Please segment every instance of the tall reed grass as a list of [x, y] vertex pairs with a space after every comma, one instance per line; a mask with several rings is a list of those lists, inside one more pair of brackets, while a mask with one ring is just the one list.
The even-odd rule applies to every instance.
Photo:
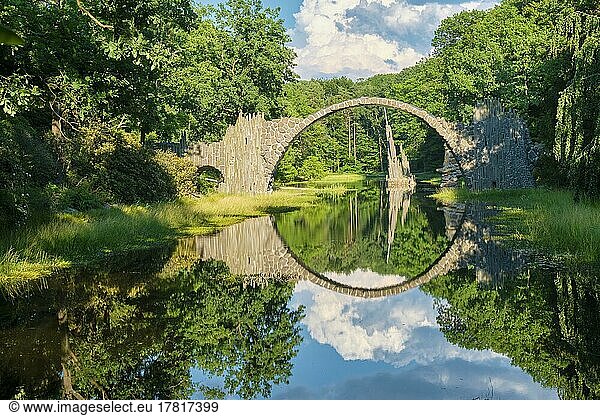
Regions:
[[573, 194], [567, 191], [538, 188], [530, 190], [493, 190], [478, 192], [473, 192], [463, 189], [445, 189], [434, 195], [435, 198], [445, 203], [470, 201], [483, 203], [501, 208], [501, 213], [497, 218], [499, 222], [506, 225], [520, 235], [521, 238], [529, 241], [538, 247], [549, 251], [553, 254], [573, 256], [579, 261], [596, 263], [600, 261], [600, 201], [588, 200], [575, 201]]

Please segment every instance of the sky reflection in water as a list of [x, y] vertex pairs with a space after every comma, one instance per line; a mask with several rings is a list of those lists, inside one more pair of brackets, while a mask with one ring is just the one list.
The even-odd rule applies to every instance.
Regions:
[[[521, 368], [511, 365], [511, 359], [491, 351], [462, 348], [447, 341], [436, 320], [440, 301], [417, 288], [395, 296], [373, 299], [358, 298], [331, 291], [307, 281], [301, 281], [296, 284], [293, 296], [289, 303], [293, 309], [303, 306], [305, 315], [301, 324], [302, 343], [296, 356], [289, 384], [274, 386], [271, 398], [276, 399], [558, 399], [556, 390], [543, 387]], [[390, 272], [391, 263], [385, 261], [388, 208], [391, 204], [365, 191], [320, 206], [278, 216], [276, 220], [278, 232], [299, 259], [331, 280], [354, 287], [377, 288], [401, 283], [408, 278]], [[402, 270], [414, 269], [412, 259], [403, 259], [401, 253], [405, 248], [424, 247], [431, 252], [423, 258], [436, 258], [440, 253], [440, 237], [447, 242], [444, 215], [433, 202], [417, 195], [412, 200], [406, 223], [398, 223], [392, 252], [394, 265], [409, 265]], [[194, 371], [194, 381], [218, 387], [223, 380], [207, 378], [201, 371]], [[423, 241], [431, 241], [435, 244], [423, 245]], [[381, 270], [374, 272], [368, 265]]]
[[555, 390], [543, 388], [521, 369], [511, 365], [509, 359], [491, 351], [475, 351], [455, 346], [448, 342], [438, 328], [433, 298], [417, 289], [389, 298], [365, 300], [331, 292], [308, 282], [299, 282], [292, 300], [293, 305], [306, 305], [306, 317], [303, 321], [303, 342], [294, 363], [294, 372], [289, 385], [274, 387], [272, 399], [533, 399], [558, 399]]

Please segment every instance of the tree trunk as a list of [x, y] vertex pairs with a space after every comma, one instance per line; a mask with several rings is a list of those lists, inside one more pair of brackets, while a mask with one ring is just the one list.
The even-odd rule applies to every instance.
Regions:
[[357, 162], [357, 158], [356, 139], [356, 122], [354, 122], [353, 125], [353, 136], [354, 154], [354, 163], [356, 166]]
[[56, 139], [61, 139], [62, 135], [62, 124], [60, 116], [61, 111], [61, 107], [60, 105], [56, 105], [56, 107], [51, 107], [52, 113], [52, 122], [51, 129], [52, 133]]

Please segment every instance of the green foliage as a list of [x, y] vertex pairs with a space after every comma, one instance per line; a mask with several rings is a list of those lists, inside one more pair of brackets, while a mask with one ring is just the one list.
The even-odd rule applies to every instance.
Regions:
[[[283, 84], [293, 78], [292, 67], [294, 57], [284, 25], [276, 10], [265, 9], [257, 0], [233, 0], [214, 8], [197, 6], [193, 0], [152, 0], [134, 4], [130, 1], [114, 0], [85, 0], [83, 10], [78, 1], [5, 0], [0, 9], [0, 21], [10, 27], [18, 28], [26, 42], [18, 48], [0, 47], [0, 110], [5, 116], [22, 118], [42, 136], [52, 128], [52, 146], [62, 166], [61, 185], [71, 187], [86, 184], [91, 189], [106, 194], [114, 202], [154, 201], [172, 198], [176, 184], [180, 195], [196, 194], [189, 165], [181, 172], [181, 164], [173, 158], [174, 185], [146, 150], [119, 136], [134, 135], [139, 141], [152, 136], [171, 141], [184, 136], [190, 141], [220, 139], [226, 126], [234, 121], [240, 112], [265, 112], [270, 118], [282, 114], [280, 100]], [[7, 210], [20, 211], [23, 203], [12, 198], [13, 194], [0, 196]], [[98, 136], [114, 136], [111, 140]]]
[[600, 93], [597, 88], [600, 78], [600, 16], [588, 14], [569, 8], [563, 12], [556, 41], [558, 46], [556, 54], [570, 57], [571, 64], [567, 74], [569, 84], [560, 94], [558, 101], [556, 135], [554, 146], [554, 155], [569, 182], [570, 186], [588, 195], [600, 196]]
[[223, 175], [218, 169], [210, 167], [203, 167], [205, 168], [200, 168], [197, 183], [198, 189], [201, 194], [206, 195], [213, 193], [217, 191], [218, 187], [223, 181]]
[[[246, 218], [294, 210], [312, 204], [317, 196], [317, 190], [295, 191], [287, 190], [265, 195], [249, 196], [238, 196], [215, 194], [200, 198], [185, 199], [148, 206], [116, 206], [106, 209], [72, 213], [65, 212], [51, 218], [43, 224], [28, 224], [22, 229], [0, 233], [0, 274], [4, 282], [18, 282], [22, 279], [46, 277], [53, 272], [54, 266], [61, 267], [106, 263], [107, 259], [116, 260], [138, 250], [168, 245], [175, 239], [183, 235], [197, 235], [215, 232], [218, 228], [236, 223]], [[53, 190], [55, 200], [60, 190]], [[93, 198], [92, 194], [85, 198]]]
[[180, 197], [191, 197], [199, 195], [200, 191], [200, 186], [199, 182], [201, 181], [199, 170], [190, 159], [178, 157], [175, 153], [167, 151], [158, 151], [154, 156], [154, 160], [168, 173], [173, 180], [177, 188], [177, 195]]
[[287, 304], [293, 292], [293, 284], [272, 283], [263, 288], [244, 287], [239, 276], [231, 276], [225, 264], [199, 262], [180, 273], [179, 278], [187, 289], [172, 297], [168, 309], [168, 315], [182, 320], [178, 332], [189, 344], [199, 367], [210, 375], [224, 377], [224, 384], [221, 391], [204, 389], [203, 393], [210, 398], [220, 398], [226, 394], [239, 396], [243, 399], [250, 399], [258, 396], [269, 397], [273, 384], [285, 383], [291, 375], [291, 360], [297, 353], [297, 347], [302, 339], [297, 325], [302, 315], [301, 310], [291, 311]]
[[0, 44], [13, 45], [21, 45], [23, 44], [23, 40], [13, 31], [2, 26], [0, 26]]
[[0, 227], [12, 226], [23, 222], [32, 215], [34, 200], [41, 193], [35, 189], [43, 187], [48, 183], [58, 178], [58, 164], [49, 145], [26, 121], [20, 118], [16, 118], [12, 120], [0, 120]]
[[537, 249], [565, 259], [575, 259], [579, 263], [594, 264], [600, 257], [600, 206], [596, 200], [575, 200], [572, 192], [539, 188], [532, 190], [491, 190], [479, 192], [471, 192], [465, 189], [452, 190], [446, 189], [433, 196], [446, 203], [474, 201], [500, 207], [504, 209], [496, 220], [506, 228], [506, 233], [515, 236]]
[[247, 113], [263, 112], [267, 117], [274, 118], [282, 114], [279, 98], [283, 91], [284, 83], [293, 79], [292, 67], [295, 54], [286, 44], [290, 40], [277, 11], [263, 8], [261, 2], [256, 0], [229, 0], [214, 8], [206, 7], [198, 10], [194, 25], [182, 38], [182, 48], [174, 61], [166, 82], [175, 93], [177, 100], [174, 106], [178, 111], [178, 115], [190, 133], [190, 141], [214, 141], [222, 138], [228, 124], [234, 124], [240, 112]]
[[[172, 279], [161, 276], [160, 271], [171, 256], [171, 251], [155, 250], [136, 254], [135, 261], [143, 264], [143, 269], [135, 273], [117, 273], [98, 269], [89, 276], [72, 272], [53, 280], [42, 293], [36, 292], [26, 299], [15, 299], [12, 304], [2, 303], [0, 307], [4, 319], [0, 328], [0, 358], [5, 364], [0, 371], [1, 384], [0, 397], [9, 399], [19, 392], [27, 398], [73, 398], [75, 394], [88, 399], [189, 399], [197, 389], [209, 396], [236, 395], [243, 398], [268, 397], [273, 385], [287, 382], [291, 374], [292, 360], [301, 341], [298, 324], [302, 313], [287, 306], [294, 289], [290, 284], [275, 283], [263, 288], [245, 287], [241, 277], [232, 275], [223, 263], [199, 261], [182, 270]], [[224, 388], [209, 389], [207, 385], [192, 385], [191, 369], [198, 369], [211, 377], [224, 377]], [[73, 386], [71, 391], [64, 387], [63, 381]]]
[[56, 209], [63, 211], [69, 209], [74, 209], [80, 211], [86, 211], [103, 207], [103, 203], [101, 199], [86, 186], [86, 185], [75, 188], [60, 188], [56, 187], [56, 191], [52, 198], [55, 202]]
[[438, 312], [438, 323], [449, 341], [461, 347], [480, 350], [490, 349], [511, 359], [511, 363], [530, 373], [534, 380], [546, 387], [557, 388], [560, 397], [564, 399], [596, 399], [600, 396], [599, 361], [597, 353], [599, 336], [598, 316], [599, 294], [597, 265], [592, 269], [558, 271], [536, 268], [505, 280], [501, 288], [492, 290], [481, 287], [474, 280], [471, 272], [461, 272], [441, 277], [422, 287], [424, 291], [442, 299]]
[[382, 201], [377, 186], [355, 192], [348, 191], [342, 196], [338, 195], [331, 200], [317, 204], [313, 207], [307, 208], [277, 217], [277, 229], [285, 242], [299, 259], [310, 268], [319, 272], [338, 272], [349, 273], [359, 269], [370, 270], [383, 274], [403, 275], [413, 277], [424, 271], [448, 247], [448, 241], [443, 233], [435, 229], [436, 223], [430, 219], [437, 214], [434, 207], [414, 203], [410, 210], [405, 224], [397, 224], [394, 241], [387, 259], [388, 244], [387, 239], [388, 215], [387, 208]]
[[135, 138], [122, 132], [108, 132], [89, 130], [85, 132], [83, 145], [73, 170], [77, 176], [88, 180], [91, 188], [106, 194], [111, 201], [129, 204], [140, 202], [156, 202], [175, 198], [177, 194], [177, 188], [173, 177], [155, 160], [152, 152], [136, 143]]
[[323, 178], [327, 173], [324, 163], [319, 160], [316, 156], [310, 156], [303, 161], [302, 165], [298, 171], [298, 178], [301, 180], [311, 180]]
[[[600, 187], [599, 102], [598, 90], [599, 56], [599, 17], [597, 4], [592, 1], [552, 0], [504, 0], [498, 6], [486, 11], [475, 10], [461, 13], [444, 19], [434, 34], [432, 56], [397, 74], [381, 75], [356, 83], [343, 79], [307, 81], [288, 85], [284, 102], [289, 116], [304, 117], [334, 102], [361, 96], [379, 96], [393, 98], [418, 106], [437, 116], [458, 122], [470, 122], [474, 105], [485, 97], [498, 97], [506, 107], [514, 109], [526, 120], [534, 140], [544, 144], [548, 152], [541, 157], [536, 173], [542, 181], [571, 188], [588, 195], [598, 195]], [[286, 170], [279, 178], [289, 177], [290, 164], [297, 170], [308, 155], [315, 155], [328, 163], [331, 171], [380, 171], [386, 163], [378, 153], [381, 149], [380, 139], [384, 136], [380, 112], [371, 110], [354, 110], [351, 114], [332, 116], [325, 120], [319, 132], [309, 130], [299, 140], [300, 153], [291, 154], [280, 167]], [[389, 111], [389, 117], [396, 140], [401, 141], [416, 171], [431, 171], [440, 166], [444, 150], [440, 137], [419, 120], [409, 115]], [[357, 134], [358, 161], [354, 162], [353, 147], [348, 139], [350, 118], [358, 119]], [[329, 150], [327, 155], [319, 146]]]
[[[385, 120], [382, 108], [360, 108], [333, 114], [306, 130], [288, 150], [278, 168], [276, 179], [283, 182], [293, 180], [294, 170], [299, 171], [305, 159], [311, 156], [319, 158], [330, 172], [378, 173], [387, 167], [385, 141]], [[371, 96], [393, 98], [417, 105], [436, 114], [445, 115], [444, 99], [439, 66], [435, 61], [425, 61], [398, 74], [376, 76], [356, 83], [344, 78], [325, 80], [302, 81], [286, 85], [284, 102], [288, 116], [305, 117], [327, 106], [361, 96]], [[415, 117], [388, 109], [388, 116], [397, 143], [401, 143], [418, 170], [432, 171], [441, 166], [444, 152], [442, 139], [423, 122]]]
[[294, 165], [293, 151], [288, 151], [279, 163], [275, 176], [276, 180], [280, 182], [287, 183], [295, 181], [298, 179], [298, 169]]

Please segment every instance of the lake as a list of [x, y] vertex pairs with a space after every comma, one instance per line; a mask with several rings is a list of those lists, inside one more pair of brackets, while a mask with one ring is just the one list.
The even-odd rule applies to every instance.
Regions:
[[156, 249], [129, 253], [99, 266], [64, 272], [59, 276], [22, 286], [17, 293], [5, 294], [0, 309], [0, 398], [56, 398], [157, 399], [196, 398], [349, 399], [597, 399], [600, 394], [600, 323], [598, 271], [567, 267], [564, 261], [525, 247], [508, 224], [495, 221], [495, 208], [469, 204], [442, 205], [429, 197], [435, 188], [420, 182], [415, 193], [403, 193], [377, 181], [365, 181], [343, 195], [325, 197], [314, 206], [266, 217], [252, 218], [214, 234], [181, 240]]

